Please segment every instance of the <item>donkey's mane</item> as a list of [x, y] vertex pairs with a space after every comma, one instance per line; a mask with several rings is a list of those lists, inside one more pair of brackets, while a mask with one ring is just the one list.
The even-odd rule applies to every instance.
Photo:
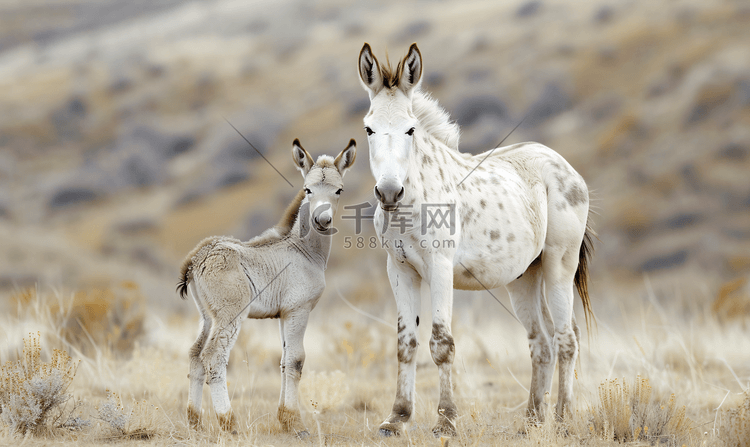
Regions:
[[251, 239], [244, 244], [247, 246], [258, 246], [268, 244], [282, 239], [288, 235], [292, 230], [297, 219], [301, 204], [305, 197], [305, 190], [300, 190], [285, 210], [279, 222], [273, 227], [268, 229], [259, 235]]
[[458, 151], [460, 132], [458, 124], [452, 121], [447, 111], [428, 93], [421, 90], [414, 90], [413, 97], [413, 112], [425, 131], [443, 143], [451, 149]]
[[380, 71], [383, 82], [385, 88], [397, 88], [399, 85], [403, 70], [403, 61], [399, 62], [394, 70], [389, 59], [387, 51], [386, 52], [385, 64], [380, 64]]
[[[428, 93], [423, 91], [417, 86], [414, 90], [412, 107], [415, 115], [425, 131], [436, 138], [450, 148], [458, 152], [460, 132], [458, 124], [452, 121], [447, 111]], [[394, 69], [386, 52], [385, 63], [379, 65], [384, 87], [388, 89], [398, 88], [403, 73], [404, 65], [404, 60], [401, 60]]]

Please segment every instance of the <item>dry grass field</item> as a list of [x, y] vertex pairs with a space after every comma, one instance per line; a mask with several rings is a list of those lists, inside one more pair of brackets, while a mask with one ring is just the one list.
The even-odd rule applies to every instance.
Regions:
[[[120, 445], [124, 446], [325, 445], [750, 446], [750, 128], [750, 7], [743, 0], [510, 0], [257, 1], [239, 0], [12, 0], [0, 4], [0, 445]], [[396, 308], [385, 272], [385, 251], [345, 246], [344, 238], [375, 235], [368, 221], [359, 235], [340, 209], [324, 294], [309, 320], [300, 404], [310, 436], [302, 440], [281, 432], [275, 413], [280, 388], [278, 322], [247, 320], [229, 361], [229, 390], [241, 428], [236, 436], [220, 432], [205, 388], [202, 431], [187, 429], [188, 351], [198, 332], [197, 310], [173, 291], [182, 257], [203, 237], [222, 234], [248, 239], [274, 224], [301, 184], [288, 154], [296, 136], [313, 155], [338, 153], [352, 136], [358, 140], [358, 158], [346, 180], [342, 206], [371, 200], [373, 184], [362, 122], [368, 103], [356, 74], [356, 56], [366, 40], [382, 62], [387, 49], [395, 60], [416, 40], [425, 60], [424, 84], [461, 126], [461, 151], [477, 153], [494, 146], [526, 117], [506, 143], [536, 140], [560, 152], [584, 176], [591, 191], [597, 239], [591, 269], [591, 297], [598, 324], [584, 335], [577, 370], [575, 412], [562, 424], [530, 425], [524, 418], [531, 368], [526, 335], [518, 322], [487, 292], [456, 292], [453, 331], [457, 346], [453, 380], [460, 414], [457, 439], [433, 439], [438, 377], [428, 349], [429, 325], [422, 324], [419, 342], [416, 414], [402, 437], [380, 438], [376, 428], [390, 411], [396, 387]], [[295, 187], [290, 187], [226, 122], [234, 124]], [[430, 316], [430, 300], [423, 289], [422, 320]], [[505, 290], [491, 290], [500, 302], [509, 305]]]
[[[457, 308], [453, 327], [457, 346], [455, 390], [460, 411], [458, 439], [436, 440], [430, 432], [437, 403], [437, 372], [425, 346], [430, 334], [420, 333], [416, 413], [404, 436], [385, 440], [377, 435], [377, 427], [390, 409], [396, 381], [395, 329], [359, 312], [379, 313], [375, 303], [357, 305], [358, 310], [325, 302], [313, 314], [306, 339], [307, 359], [300, 388], [303, 418], [312, 435], [303, 441], [281, 431], [275, 416], [278, 396], [280, 349], [275, 321], [247, 321], [231, 357], [228, 374], [231, 400], [241, 424], [238, 436], [220, 432], [205, 389], [202, 431], [189, 431], [186, 418], [188, 349], [197, 331], [197, 318], [145, 313], [137, 284], [127, 283], [106, 290], [75, 292], [29, 289], [11, 294], [12, 311], [4, 316], [0, 331], [3, 358], [16, 361], [3, 365], [0, 398], [3, 406], [0, 444], [9, 445], [135, 445], [446, 445], [592, 445], [747, 446], [750, 435], [750, 397], [747, 393], [750, 366], [746, 358], [750, 348], [746, 325], [721, 319], [706, 306], [688, 299], [666, 307], [648, 286], [639, 294], [622, 295], [609, 291], [599, 303], [599, 329], [583, 343], [577, 374], [575, 414], [562, 424], [529, 425], [524, 416], [531, 367], [523, 329], [489, 296], [478, 296]], [[23, 409], [37, 402], [40, 409], [51, 403], [46, 415]], [[395, 321], [393, 306], [387, 306], [386, 321]]]

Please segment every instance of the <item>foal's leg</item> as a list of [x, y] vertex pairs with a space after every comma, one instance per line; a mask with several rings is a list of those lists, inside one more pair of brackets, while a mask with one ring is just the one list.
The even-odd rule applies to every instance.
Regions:
[[432, 305], [432, 335], [430, 339], [430, 347], [432, 359], [438, 368], [440, 385], [440, 397], [438, 407], [438, 421], [432, 432], [437, 436], [442, 435], [456, 436], [455, 421], [457, 414], [457, 409], [453, 399], [453, 394], [451, 373], [455, 352], [454, 340], [451, 333], [451, 327], [453, 303], [453, 270], [452, 261], [446, 257], [438, 255], [433, 257], [433, 262], [430, 273], [430, 289]]
[[212, 321], [210, 317], [207, 313], [201, 298], [198, 294], [197, 288], [194, 283], [190, 283], [190, 291], [198, 309], [201, 317], [201, 325], [200, 332], [195, 342], [190, 349], [189, 356], [190, 371], [188, 376], [189, 380], [189, 392], [187, 408], [187, 415], [190, 428], [198, 429], [200, 425], [200, 415], [203, 385], [205, 378], [205, 368], [199, 356], [202, 351], [212, 325]]
[[544, 421], [545, 409], [544, 397], [546, 393], [550, 391], [555, 362], [552, 339], [550, 335], [554, 328], [543, 295], [543, 282], [541, 264], [541, 258], [537, 258], [528, 268], [520, 278], [506, 285], [515, 313], [527, 331], [532, 362], [532, 374], [529, 400], [527, 411], [529, 417]]
[[387, 262], [387, 271], [395, 298], [398, 312], [398, 374], [396, 395], [391, 413], [388, 417], [380, 426], [380, 434], [386, 436], [399, 433], [403, 422], [407, 422], [414, 410], [416, 363], [416, 355], [418, 347], [417, 329], [419, 322], [421, 277], [410, 267], [403, 267], [393, 262], [389, 254]]
[[237, 425], [236, 418], [232, 411], [227, 387], [226, 372], [230, 352], [239, 334], [242, 317], [232, 318], [228, 318], [214, 322], [209, 339], [201, 355], [202, 360], [208, 376], [207, 383], [210, 388], [211, 398], [222, 430], [237, 433]]
[[299, 404], [298, 391], [298, 385], [300, 380], [305, 359], [305, 354], [303, 341], [310, 311], [310, 308], [302, 308], [289, 313], [282, 318], [283, 336], [285, 347], [282, 359], [282, 370], [283, 374], [282, 381], [282, 400], [279, 405], [277, 416], [281, 424], [283, 430], [296, 433], [299, 437], [303, 437], [309, 435], [302, 421]]
[[280, 318], [279, 321], [280, 334], [280, 338], [282, 346], [282, 352], [280, 364], [281, 376], [281, 386], [279, 404], [279, 408], [283, 405], [285, 400], [286, 378], [285, 370], [286, 354], [286, 345], [284, 327], [284, 320]]
[[578, 246], [575, 250], [557, 249], [553, 247], [545, 248], [543, 259], [545, 286], [555, 330], [554, 343], [558, 355], [559, 371], [559, 387], [556, 411], [558, 418], [563, 418], [572, 402], [573, 394], [574, 369], [579, 347], [578, 342], [579, 335], [573, 317], [574, 291], [574, 276], [578, 261]]

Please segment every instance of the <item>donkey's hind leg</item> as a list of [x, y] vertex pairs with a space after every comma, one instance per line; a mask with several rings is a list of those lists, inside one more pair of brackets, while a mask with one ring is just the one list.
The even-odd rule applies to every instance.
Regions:
[[545, 407], [544, 396], [550, 391], [555, 362], [551, 332], [553, 331], [551, 319], [544, 299], [541, 257], [538, 257], [527, 269], [522, 276], [506, 286], [511, 298], [512, 305], [515, 313], [527, 331], [532, 362], [532, 375], [529, 400], [527, 411], [528, 416], [543, 421], [545, 414]]
[[571, 405], [573, 397], [573, 384], [575, 377], [575, 364], [578, 353], [580, 333], [573, 317], [574, 291], [574, 277], [578, 260], [578, 250], [556, 250], [552, 247], [547, 247], [544, 253], [544, 280], [548, 299], [555, 330], [554, 337], [554, 345], [558, 357], [559, 381], [558, 400], [556, 410], [558, 418], [563, 418]]
[[188, 376], [189, 380], [189, 392], [187, 408], [187, 415], [190, 428], [198, 429], [200, 426], [200, 416], [203, 386], [205, 378], [205, 369], [200, 357], [212, 325], [212, 321], [206, 310], [195, 286], [194, 283], [190, 283], [190, 290], [200, 314], [201, 318], [201, 325], [200, 332], [195, 342], [190, 349], [189, 354], [189, 359], [190, 371]]
[[223, 321], [215, 321], [211, 330], [211, 334], [201, 355], [202, 360], [208, 377], [206, 382], [210, 388], [212, 402], [218, 418], [221, 429], [237, 434], [237, 425], [236, 418], [232, 411], [227, 386], [226, 371], [230, 352], [239, 334], [242, 318], [227, 319]]

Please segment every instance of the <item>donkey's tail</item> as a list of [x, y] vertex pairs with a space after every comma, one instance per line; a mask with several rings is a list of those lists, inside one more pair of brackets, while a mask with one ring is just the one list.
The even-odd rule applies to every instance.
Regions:
[[588, 292], [588, 286], [589, 278], [588, 267], [593, 251], [593, 242], [592, 237], [596, 237], [596, 233], [592, 228], [589, 221], [587, 219], [586, 228], [579, 252], [579, 263], [574, 278], [574, 282], [580, 297], [582, 301], [587, 328], [591, 329], [591, 324], [596, 324], [596, 319], [591, 304], [590, 298]]

